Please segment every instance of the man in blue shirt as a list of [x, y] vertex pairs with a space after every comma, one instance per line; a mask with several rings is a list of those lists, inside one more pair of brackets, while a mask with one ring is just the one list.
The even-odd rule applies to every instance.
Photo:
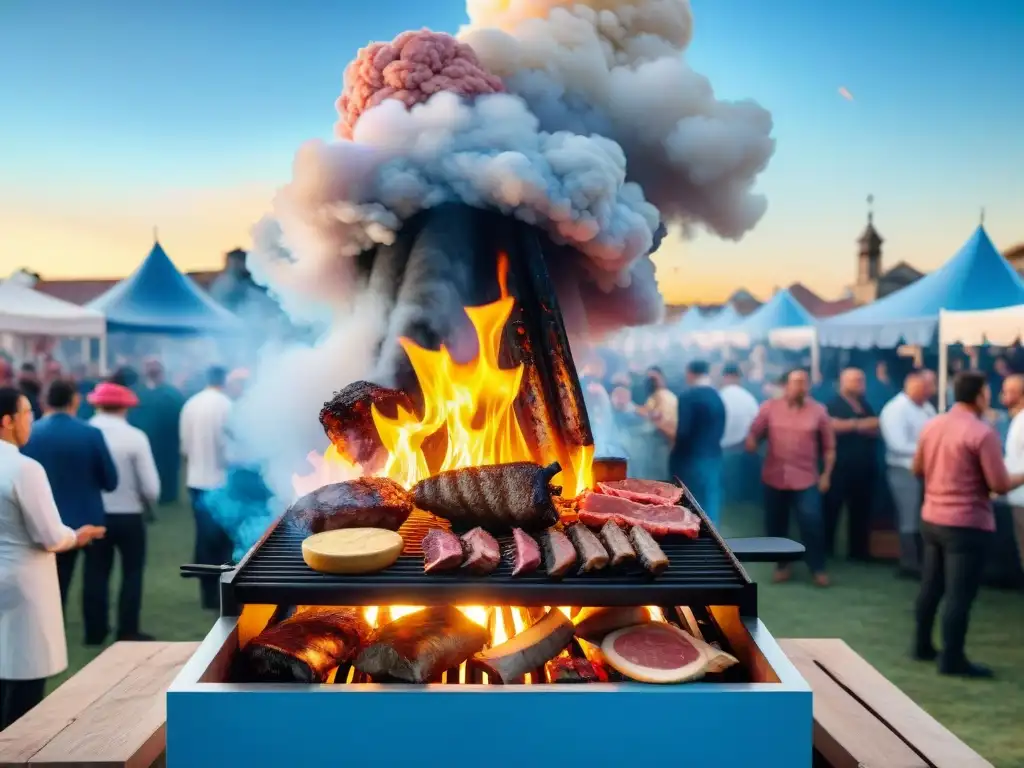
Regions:
[[720, 396], [711, 383], [708, 363], [697, 360], [688, 364], [686, 375], [688, 387], [678, 398], [678, 420], [674, 435], [663, 429], [673, 445], [670, 457], [670, 471], [683, 482], [716, 526], [719, 522], [722, 494], [723, 454], [721, 445], [726, 419], [725, 408]]
[[[43, 467], [52, 488], [55, 501], [63, 523], [74, 530], [86, 525], [104, 526], [106, 520], [101, 493], [115, 490], [118, 483], [117, 471], [101, 431], [76, 418], [79, 405], [79, 396], [73, 383], [66, 380], [55, 380], [47, 392], [47, 404], [51, 412], [33, 427], [30, 439], [22, 449], [23, 454], [38, 461]], [[73, 573], [78, 549], [57, 553], [57, 567], [62, 603], [66, 603], [66, 596]], [[88, 547], [85, 556], [89, 557]]]

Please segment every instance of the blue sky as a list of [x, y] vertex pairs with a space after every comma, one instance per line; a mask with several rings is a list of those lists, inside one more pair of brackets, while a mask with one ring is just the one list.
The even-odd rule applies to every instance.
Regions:
[[[454, 31], [466, 16], [460, 0], [355, 2], [182, 0], [174, 3], [61, 0], [0, 0], [0, 206], [0, 275], [25, 264], [52, 276], [125, 274], [147, 253], [154, 224], [172, 258], [187, 269], [216, 265], [222, 252], [247, 241], [247, 228], [267, 206], [274, 189], [287, 178], [293, 153], [303, 139], [330, 136], [343, 69], [361, 45], [421, 26]], [[667, 247], [658, 267], [672, 298], [715, 300], [727, 293], [740, 273], [755, 294], [798, 279], [833, 296], [854, 277], [853, 242], [864, 224], [866, 194], [876, 195], [876, 221], [886, 241], [886, 259], [932, 268], [956, 251], [977, 224], [979, 207], [986, 206], [988, 231], [1001, 249], [1024, 240], [1024, 56], [1024, 4], [1021, 0], [813, 2], [809, 0], [692, 0], [697, 29], [688, 59], [727, 98], [753, 97], [774, 112], [778, 151], [760, 185], [771, 205], [760, 227], [739, 243], [720, 243], [706, 236]], [[838, 95], [840, 85], [854, 94], [852, 103]]]

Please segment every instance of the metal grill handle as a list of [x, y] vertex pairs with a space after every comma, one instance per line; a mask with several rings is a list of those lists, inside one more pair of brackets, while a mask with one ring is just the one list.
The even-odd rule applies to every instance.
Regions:
[[728, 538], [724, 541], [739, 561], [745, 563], [768, 562], [793, 562], [803, 559], [805, 552], [805, 547], [798, 542], [786, 538], [764, 537], [751, 537], [749, 538]]

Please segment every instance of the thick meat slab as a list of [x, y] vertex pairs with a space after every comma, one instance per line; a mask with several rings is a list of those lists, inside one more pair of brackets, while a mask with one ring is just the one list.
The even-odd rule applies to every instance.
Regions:
[[318, 533], [329, 530], [358, 527], [397, 530], [411, 514], [413, 506], [409, 493], [399, 485], [388, 478], [367, 477], [339, 483], [328, 484], [300, 498], [291, 505], [286, 514], [292, 522], [310, 533]]
[[602, 569], [606, 567], [609, 561], [609, 556], [601, 542], [593, 532], [583, 524], [578, 523], [568, 527], [566, 531], [576, 551], [581, 564], [580, 572], [585, 573]]
[[699, 535], [700, 525], [700, 518], [691, 511], [681, 506], [669, 505], [651, 505], [638, 503], [624, 498], [595, 493], [587, 493], [582, 499], [579, 512], [579, 520], [592, 528], [600, 528], [607, 522], [611, 521], [623, 527], [636, 525], [644, 528], [653, 536], [658, 538], [670, 535], [683, 535], [694, 539]]
[[573, 624], [559, 609], [553, 608], [542, 619], [505, 642], [476, 654], [474, 660], [503, 683], [508, 683], [523, 677], [527, 672], [539, 668], [556, 656], [572, 641], [574, 634]]
[[460, 537], [464, 555], [463, 567], [474, 574], [485, 575], [493, 572], [500, 563], [501, 555], [499, 545], [492, 535], [478, 526]]
[[267, 628], [245, 646], [236, 657], [232, 677], [235, 682], [291, 682], [311, 684], [325, 682], [331, 670], [355, 657], [369, 641], [370, 629], [360, 611], [349, 608], [323, 607], [310, 607]]
[[625, 532], [614, 520], [609, 520], [600, 529], [600, 538], [609, 554], [612, 567], [617, 567], [636, 561], [636, 555]]
[[424, 555], [424, 569], [425, 573], [449, 571], [459, 568], [463, 561], [464, 553], [463, 545], [459, 538], [451, 532], [439, 529], [431, 529], [423, 538], [421, 545]]
[[542, 561], [540, 548], [536, 540], [520, 528], [514, 528], [513, 533], [513, 549], [512, 553], [513, 563], [512, 576], [517, 576], [535, 571], [540, 565]]
[[540, 536], [545, 567], [548, 575], [554, 578], [561, 578], [575, 565], [577, 558], [575, 550], [569, 538], [559, 530], [552, 528]]
[[392, 680], [410, 683], [425, 683], [435, 679], [445, 670], [459, 665], [481, 650], [489, 639], [488, 631], [466, 618], [457, 608], [450, 606], [440, 606], [427, 608], [405, 616], [384, 626], [375, 632], [369, 644], [356, 659], [354, 667], [378, 681]]
[[656, 575], [664, 571], [669, 566], [669, 560], [652, 536], [642, 527], [637, 525], [632, 527], [629, 534], [631, 542], [643, 567], [652, 574]]
[[616, 481], [597, 483], [597, 489], [599, 493], [628, 499], [639, 503], [661, 505], [675, 505], [682, 499], [683, 489], [676, 485], [660, 481], [641, 479], [625, 479]]
[[559, 494], [562, 490], [551, 486], [550, 482], [561, 469], [557, 463], [544, 468], [528, 461], [478, 467], [470, 467], [443, 472], [419, 482], [413, 489], [415, 506], [462, 526], [471, 527], [479, 526], [495, 532], [506, 533], [516, 526], [529, 531], [542, 530], [558, 522], [558, 515], [552, 500], [552, 494]]
[[383, 448], [372, 415], [372, 407], [376, 406], [383, 415], [396, 418], [399, 407], [411, 413], [415, 407], [406, 393], [364, 381], [356, 381], [338, 392], [323, 407], [318, 418], [332, 444], [345, 456], [363, 465], [372, 464], [374, 459]]

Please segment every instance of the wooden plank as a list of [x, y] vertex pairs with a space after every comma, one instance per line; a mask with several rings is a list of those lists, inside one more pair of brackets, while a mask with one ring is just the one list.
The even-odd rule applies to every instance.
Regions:
[[814, 746], [833, 768], [929, 768], [927, 763], [869, 711], [817, 666], [812, 653], [803, 647], [801, 641], [779, 640], [779, 644], [813, 690]]
[[95, 701], [77, 720], [66, 728], [27, 762], [34, 768], [59, 768], [74, 765], [83, 768], [149, 768], [165, 749], [166, 690], [177, 673], [198, 647], [198, 643], [166, 643], [153, 655], [135, 667], [132, 671]]
[[843, 641], [838, 639], [805, 639], [795, 641], [829, 671], [828, 672], [914, 747], [934, 768], [993, 768], [992, 764], [979, 755], [940, 723], [923, 710], [901, 690], [887, 679]]
[[66, 681], [40, 704], [0, 734], [0, 768], [10, 768], [27, 765], [29, 759], [72, 723], [99, 698], [128, 675], [141, 663], [160, 651], [165, 643], [138, 643], [118, 642], [106, 649], [75, 675]]

